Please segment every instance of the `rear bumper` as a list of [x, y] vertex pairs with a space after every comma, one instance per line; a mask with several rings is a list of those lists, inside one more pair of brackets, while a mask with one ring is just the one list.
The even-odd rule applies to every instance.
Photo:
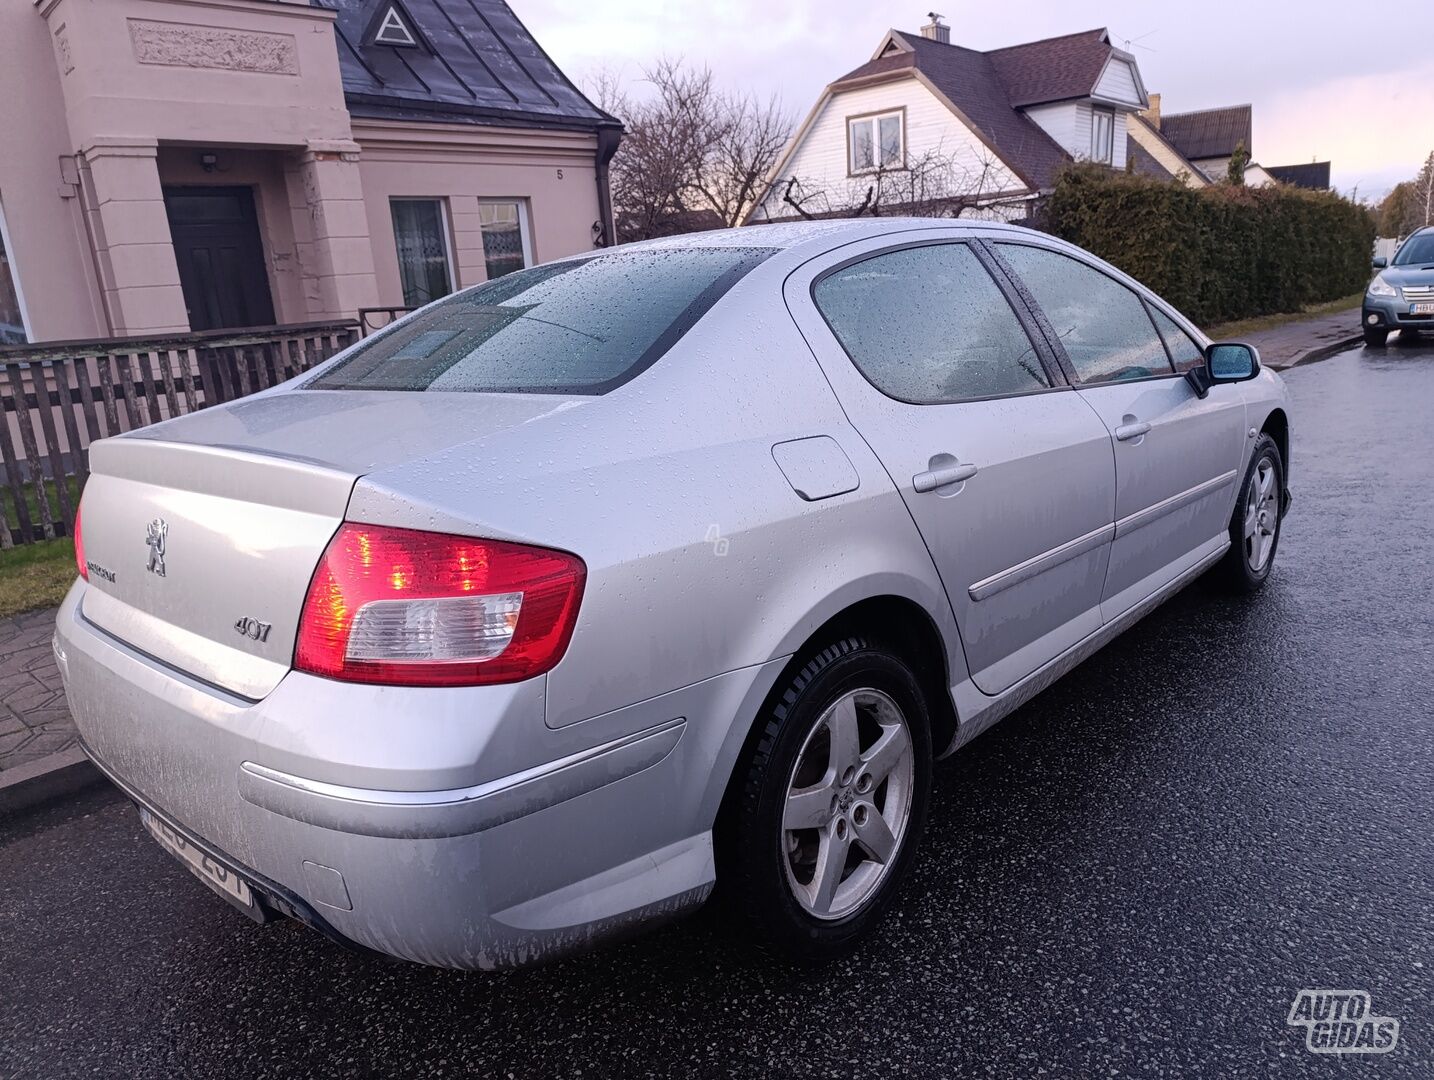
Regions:
[[735, 672], [555, 731], [544, 724], [542, 681], [461, 691], [357, 687], [290, 673], [265, 700], [252, 704], [205, 686], [128, 648], [83, 620], [81, 583], [60, 608], [55, 645], [73, 714], [88, 751], [127, 794], [246, 877], [269, 905], [335, 938], [390, 956], [455, 968], [510, 967], [560, 955], [702, 903], [714, 883], [711, 830], [724, 779], [745, 733], [732, 723], [779, 670], [780, 663]]

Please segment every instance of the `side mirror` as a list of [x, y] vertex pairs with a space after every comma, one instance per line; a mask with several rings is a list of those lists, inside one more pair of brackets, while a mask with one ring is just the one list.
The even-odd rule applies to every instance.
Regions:
[[1388, 259], [1384, 256], [1375, 256], [1372, 261], [1372, 267], [1377, 270], [1385, 268], [1388, 266]]
[[1252, 379], [1259, 373], [1260, 365], [1258, 350], [1249, 344], [1237, 342], [1220, 342], [1209, 345], [1205, 351], [1205, 364], [1201, 367], [1189, 369], [1185, 376], [1202, 400], [1208, 393], [1211, 386], [1221, 383], [1231, 383]]

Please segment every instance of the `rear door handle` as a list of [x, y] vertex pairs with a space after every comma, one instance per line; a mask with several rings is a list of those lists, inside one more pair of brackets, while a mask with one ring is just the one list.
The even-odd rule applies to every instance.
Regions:
[[979, 468], [973, 463], [954, 463], [940, 466], [915, 474], [912, 479], [913, 490], [918, 493], [928, 492], [946, 486], [966, 481], [977, 474]]
[[1138, 438], [1150, 432], [1152, 425], [1148, 422], [1123, 423], [1115, 429], [1115, 438], [1120, 441], [1126, 441]]

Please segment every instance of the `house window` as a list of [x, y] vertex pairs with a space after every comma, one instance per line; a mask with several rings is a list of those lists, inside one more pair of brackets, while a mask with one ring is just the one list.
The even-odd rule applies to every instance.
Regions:
[[490, 280], [531, 265], [532, 259], [526, 202], [518, 200], [482, 200], [479, 204], [479, 217], [487, 275]]
[[1092, 126], [1091, 160], [1101, 163], [1113, 164], [1113, 156], [1115, 117], [1114, 110], [1097, 108], [1093, 110]]
[[883, 168], [901, 168], [904, 161], [904, 110], [889, 113], [848, 119], [849, 172], [855, 174]]
[[450, 293], [453, 289], [447, 227], [443, 199], [392, 199], [391, 210], [404, 305], [411, 307], [421, 306]]
[[0, 207], [0, 345], [26, 344], [29, 338], [19, 283], [11, 257], [12, 248], [5, 221], [2, 207]]

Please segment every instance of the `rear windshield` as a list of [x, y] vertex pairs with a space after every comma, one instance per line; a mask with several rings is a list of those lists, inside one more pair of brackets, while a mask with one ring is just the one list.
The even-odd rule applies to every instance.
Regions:
[[619, 386], [655, 362], [738, 280], [772, 253], [772, 248], [705, 248], [620, 251], [518, 271], [435, 302], [401, 325], [374, 337], [305, 385], [308, 389], [600, 394]]

